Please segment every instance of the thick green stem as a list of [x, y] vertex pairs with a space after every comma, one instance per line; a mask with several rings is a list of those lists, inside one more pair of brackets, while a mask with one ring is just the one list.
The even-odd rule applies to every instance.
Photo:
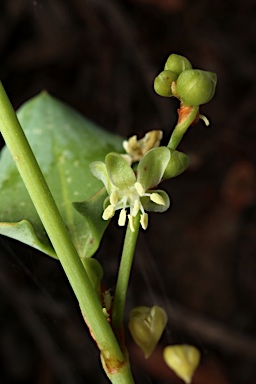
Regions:
[[119, 270], [116, 288], [115, 292], [113, 309], [112, 322], [113, 329], [118, 333], [122, 330], [123, 324], [124, 313], [126, 296], [130, 275], [136, 243], [138, 235], [140, 222], [139, 224], [140, 215], [138, 214], [135, 219], [134, 226], [134, 231], [133, 233], [128, 223], [126, 233], [123, 249]]
[[168, 147], [175, 150], [179, 144], [187, 130], [190, 126], [195, 120], [197, 116], [199, 110], [199, 106], [191, 107], [186, 107], [182, 106], [179, 110], [179, 119], [177, 124], [172, 133], [170, 140], [168, 144]]
[[129, 358], [127, 351], [124, 349], [125, 362], [124, 363], [117, 372], [109, 370], [107, 366], [106, 365], [105, 360], [101, 357], [103, 367], [110, 381], [115, 384], [134, 384], [134, 382], [131, 371], [130, 367]]
[[[91, 333], [95, 339], [103, 357], [109, 369], [118, 371], [119, 368], [125, 360], [116, 338], [102, 310], [101, 304], [92, 286], [60, 214], [42, 173], [38, 165], [36, 160], [3, 87], [0, 82], [0, 129], [7, 146], [10, 151], [32, 200], [49, 237], [77, 298], [83, 314]], [[124, 380], [117, 383], [133, 383], [133, 380], [128, 381]], [[113, 375], [112, 381], [114, 384], [115, 380]], [[128, 363], [126, 368], [129, 370]]]

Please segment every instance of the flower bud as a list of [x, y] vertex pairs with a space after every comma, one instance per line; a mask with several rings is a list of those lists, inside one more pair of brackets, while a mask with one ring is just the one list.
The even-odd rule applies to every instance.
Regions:
[[188, 69], [181, 73], [177, 81], [177, 92], [180, 98], [184, 105], [191, 106], [198, 106], [206, 103], [210, 101], [214, 95], [217, 81], [217, 76], [215, 73], [201, 70], [192, 69]]
[[174, 96], [173, 95], [173, 91], [172, 86], [174, 81], [175, 82], [176, 81], [178, 76], [176, 74], [169, 70], [164, 70], [155, 78], [154, 83], [154, 88], [155, 92], [161, 96], [168, 97]]
[[147, 358], [151, 355], [157, 344], [162, 334], [167, 322], [167, 317], [166, 313], [162, 308], [157, 306], [153, 306], [152, 308], [141, 306], [133, 309], [130, 313], [130, 319], [128, 327], [135, 342], [142, 350]]
[[100, 291], [100, 283], [103, 276], [103, 270], [100, 263], [95, 259], [93, 258], [82, 258], [81, 260], [84, 267], [87, 273], [93, 287], [98, 294]]
[[184, 172], [187, 168], [189, 164], [189, 157], [185, 154], [182, 152], [168, 148], [170, 151], [171, 156], [168, 164], [163, 175], [163, 179], [169, 179], [177, 176]]
[[132, 161], [132, 163], [135, 162], [140, 161], [145, 154], [151, 149], [154, 148], [159, 147], [161, 139], [162, 139], [163, 133], [161, 130], [154, 130], [147, 132], [144, 137], [138, 140], [136, 135], [135, 135], [131, 137], [127, 140], [123, 141], [123, 146], [125, 150], [130, 157]]
[[192, 67], [191, 63], [189, 61], [186, 57], [179, 55], [175, 54], [171, 54], [168, 58], [165, 65], [164, 69], [167, 70], [174, 72], [178, 77], [184, 70], [191, 69]]
[[196, 347], [188, 345], [183, 345], [178, 345], [168, 346], [164, 349], [163, 353], [163, 357], [165, 362], [177, 375], [179, 377], [183, 380], [188, 384], [191, 383], [192, 377], [199, 363], [200, 359], [200, 353]]

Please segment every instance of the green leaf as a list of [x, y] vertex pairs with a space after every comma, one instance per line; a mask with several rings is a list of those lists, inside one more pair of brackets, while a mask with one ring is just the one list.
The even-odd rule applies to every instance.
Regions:
[[[92, 233], [91, 226], [84, 217], [77, 212], [72, 205], [73, 201], [85, 201], [102, 188], [102, 183], [91, 174], [89, 167], [90, 163], [97, 160], [104, 160], [106, 154], [112, 151], [122, 151], [122, 138], [102, 130], [96, 125], [82, 116], [71, 108], [44, 92], [22, 105], [17, 115], [48, 184], [62, 216], [77, 249], [80, 257], [90, 257], [96, 250], [104, 230], [103, 225], [108, 223], [103, 222], [98, 234], [96, 227]], [[51, 256], [56, 257], [45, 231], [8, 150], [5, 146], [1, 153], [0, 164], [0, 233], [19, 240], [34, 247]]]
[[84, 267], [90, 280], [93, 287], [97, 294], [100, 296], [101, 281], [103, 277], [104, 272], [102, 267], [98, 260], [94, 258], [87, 258], [89, 257], [81, 259]]
[[1, 234], [14, 239], [22, 242], [33, 247], [34, 248], [39, 250], [57, 259], [57, 255], [49, 242], [41, 242], [35, 234], [33, 226], [27, 220], [23, 220], [16, 223], [10, 223], [0, 222], [0, 232]]
[[164, 348], [163, 355], [164, 360], [168, 367], [172, 369], [186, 384], [190, 384], [195, 371], [200, 361], [200, 354], [199, 350], [195, 347], [191, 345], [182, 344], [180, 345], [171, 345]]
[[129, 314], [130, 320], [128, 326], [132, 336], [136, 344], [141, 348], [145, 355], [145, 358], [147, 358], [151, 355], [160, 339], [162, 335], [164, 329], [167, 323], [167, 317], [166, 313], [164, 309], [158, 306], [148, 307], [144, 306], [140, 306], [132, 309]]
[[103, 208], [103, 204], [108, 195], [108, 194], [105, 188], [103, 188], [93, 196], [89, 200], [81, 202], [74, 202], [73, 207], [86, 219], [94, 244], [95, 248], [97, 249], [99, 245], [101, 239], [106, 228], [106, 221], [102, 219]]

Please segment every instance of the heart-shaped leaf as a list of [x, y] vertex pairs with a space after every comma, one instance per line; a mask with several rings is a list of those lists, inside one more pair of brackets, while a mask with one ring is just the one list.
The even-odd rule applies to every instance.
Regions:
[[145, 358], [148, 358], [152, 353], [161, 337], [167, 322], [167, 316], [165, 311], [161, 307], [157, 306], [149, 307], [141, 306], [133, 309], [130, 313], [129, 329], [133, 338], [136, 343], [143, 351], [145, 355]]
[[[90, 223], [73, 207], [72, 202], [84, 201], [88, 199], [102, 188], [102, 183], [91, 174], [89, 167], [90, 163], [97, 160], [104, 160], [106, 154], [112, 151], [122, 151], [122, 138], [107, 132], [103, 130], [71, 108], [44, 92], [22, 105], [17, 115], [48, 184], [62, 216], [76, 247], [80, 257], [90, 257], [96, 250], [107, 223], [102, 220], [99, 230], [96, 224], [92, 232], [92, 227], [97, 221], [90, 219]], [[42, 251], [50, 256], [57, 257], [51, 245], [40, 220], [7, 148], [2, 149], [0, 164], [0, 233], [23, 242]]]
[[184, 344], [185, 345], [176, 345], [168, 346], [164, 349], [163, 356], [166, 363], [177, 375], [179, 377], [183, 380], [188, 384], [191, 382], [194, 373], [199, 363], [200, 359], [200, 353], [197, 348], [193, 346]]

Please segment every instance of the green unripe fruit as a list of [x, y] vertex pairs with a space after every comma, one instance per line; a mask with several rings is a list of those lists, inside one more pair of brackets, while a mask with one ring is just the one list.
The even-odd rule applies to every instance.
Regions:
[[177, 81], [178, 76], [174, 73], [173, 72], [168, 70], [165, 70], [162, 72], [155, 78], [154, 83], [154, 88], [155, 92], [161, 96], [168, 97], [169, 97], [173, 96], [172, 87], [173, 82]]
[[184, 105], [193, 106], [198, 106], [206, 103], [210, 101], [214, 95], [217, 81], [217, 76], [215, 73], [201, 70], [192, 69], [188, 69], [180, 74], [177, 81], [177, 87], [176, 89], [179, 96]]
[[189, 164], [189, 156], [188, 156], [182, 152], [168, 148], [170, 150], [171, 156], [168, 164], [163, 175], [163, 179], [169, 179], [177, 176], [184, 172], [187, 168]]
[[186, 57], [179, 55], [175, 54], [171, 54], [168, 58], [165, 65], [164, 69], [167, 70], [169, 70], [173, 72], [178, 76], [184, 71], [192, 68], [192, 66], [188, 59]]

